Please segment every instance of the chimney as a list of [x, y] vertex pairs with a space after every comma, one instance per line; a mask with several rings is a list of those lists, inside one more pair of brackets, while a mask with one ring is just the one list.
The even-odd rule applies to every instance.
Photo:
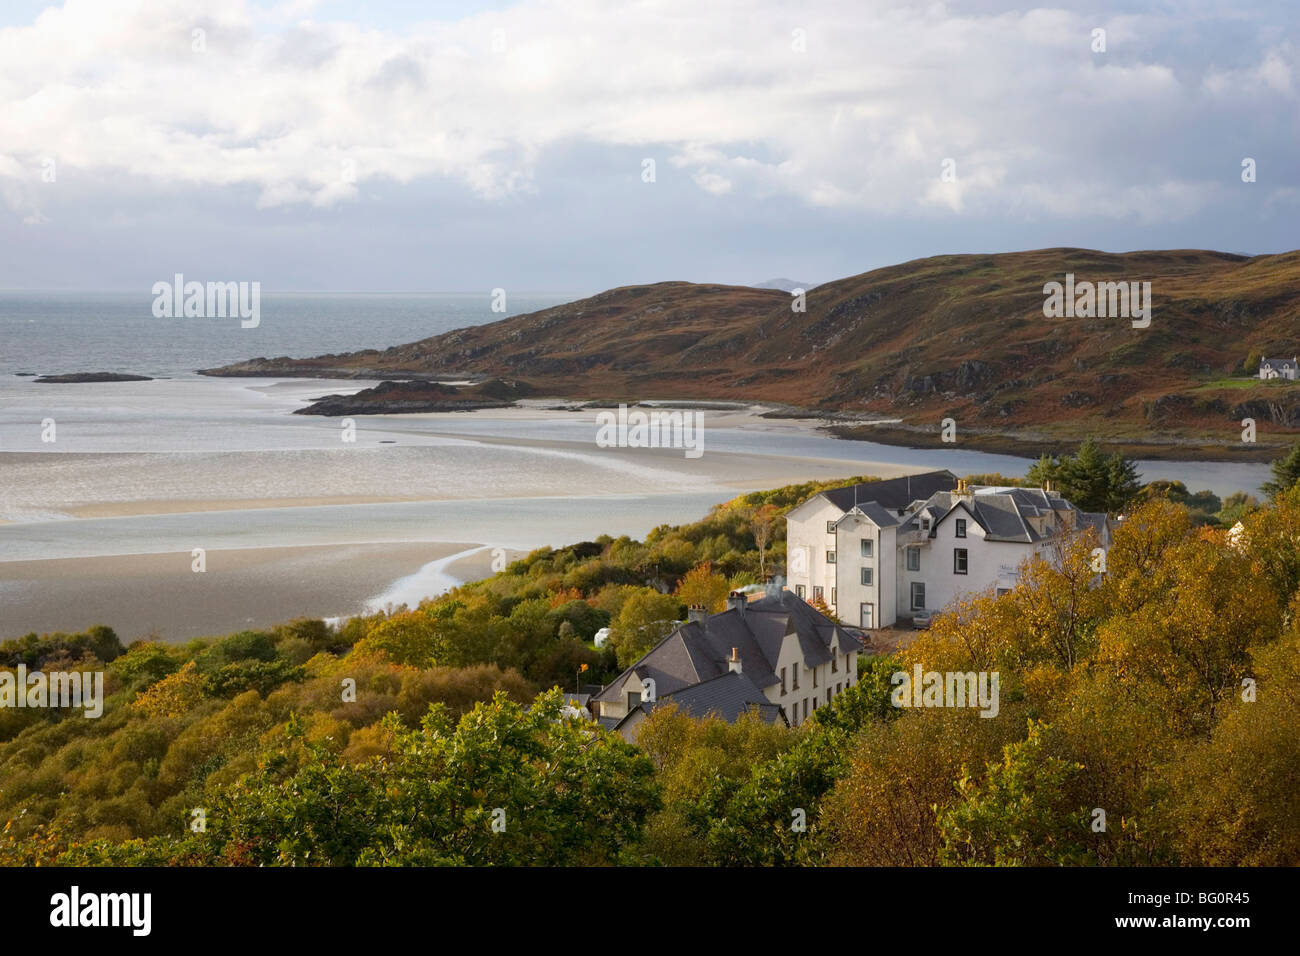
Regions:
[[738, 654], [738, 648], [733, 646], [731, 656], [727, 661], [729, 673], [742, 673], [742, 664]]
[[744, 594], [738, 591], [731, 591], [727, 599], [727, 605], [728, 609], [734, 609], [743, 615], [747, 601]]
[[708, 615], [707, 608], [701, 605], [693, 605], [688, 608], [688, 622], [703, 622]]

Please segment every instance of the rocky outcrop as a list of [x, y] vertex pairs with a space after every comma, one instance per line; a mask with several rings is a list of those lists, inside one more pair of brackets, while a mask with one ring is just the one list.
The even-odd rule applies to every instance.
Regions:
[[457, 387], [429, 381], [389, 381], [350, 395], [328, 395], [303, 408], [295, 410], [294, 414], [332, 416], [470, 411], [515, 406], [517, 399], [533, 394], [531, 387], [519, 381], [494, 380], [471, 386]]
[[130, 374], [103, 372], [85, 372], [54, 375], [45, 375], [33, 379], [38, 383], [58, 383], [62, 384], [152, 381], [152, 377]]

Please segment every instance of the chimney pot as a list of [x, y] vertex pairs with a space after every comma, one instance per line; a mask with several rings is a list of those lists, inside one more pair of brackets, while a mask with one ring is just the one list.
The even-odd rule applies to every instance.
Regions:
[[738, 654], [738, 648], [733, 646], [731, 656], [728, 662], [728, 669], [729, 673], [742, 673], [742, 664]]

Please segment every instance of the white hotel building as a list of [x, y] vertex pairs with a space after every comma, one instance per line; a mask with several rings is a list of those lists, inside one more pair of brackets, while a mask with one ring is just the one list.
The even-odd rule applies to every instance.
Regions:
[[1000, 593], [1015, 586], [1023, 560], [1037, 555], [1049, 558], [1061, 535], [1090, 525], [1098, 530], [1103, 548], [1110, 544], [1106, 515], [1084, 513], [1052, 490], [968, 486], [946, 470], [823, 491], [791, 510], [787, 516], [787, 586], [806, 601], [822, 601], [844, 622], [865, 628], [887, 627], [918, 612], [940, 610], [957, 597], [993, 587]]

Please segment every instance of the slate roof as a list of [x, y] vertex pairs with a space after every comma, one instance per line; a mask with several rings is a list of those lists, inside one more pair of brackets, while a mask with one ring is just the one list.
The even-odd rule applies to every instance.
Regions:
[[860, 652], [864, 646], [852, 633], [837, 625], [789, 590], [781, 590], [698, 621], [678, 624], [670, 634], [593, 698], [597, 701], [617, 701], [627, 677], [654, 678], [657, 698], [666, 698], [729, 673], [728, 659], [735, 647], [745, 680], [761, 690], [780, 682], [774, 668], [787, 634], [796, 635], [807, 666], [812, 667], [830, 660], [830, 640], [837, 635], [841, 653]]
[[849, 512], [856, 504], [865, 511], [865, 505], [873, 502], [882, 508], [892, 510], [895, 514], [918, 500], [927, 500], [937, 492], [953, 490], [956, 486], [956, 476], [948, 469], [878, 481], [861, 483], [854, 486], [826, 490], [820, 494], [842, 511]]
[[1295, 358], [1265, 358], [1261, 360], [1261, 366], [1282, 367], [1296, 367], [1297, 361]]
[[[929, 537], [935, 536], [938, 525], [956, 512], [968, 513], [984, 532], [986, 540], [1025, 543], [1037, 543], [1054, 536], [1057, 528], [1068, 524], [1064, 516], [1073, 514], [1076, 527], [1094, 527], [1099, 533], [1105, 529], [1105, 514], [1084, 513], [1057, 493], [1025, 488], [982, 490], [976, 488], [971, 495], [962, 496], [948, 492], [938, 492], [900, 526], [900, 533], [921, 531], [921, 517], [931, 517]], [[1039, 532], [1028, 519], [1054, 514], [1056, 518], [1047, 532]]]
[[837, 523], [844, 522], [849, 516], [859, 513], [871, 520], [877, 526], [883, 528], [893, 527], [900, 524], [903, 520], [895, 511], [891, 511], [874, 501], [869, 501], [864, 503], [860, 503], [845, 514]]
[[[773, 723], [783, 718], [781, 706], [769, 702], [761, 690], [744, 674], [730, 672], [671, 694], [659, 696], [655, 702], [643, 702], [639, 709], [647, 714], [659, 707], [674, 703], [685, 714], [694, 718], [702, 718], [715, 714], [729, 722], [734, 722], [750, 710], [755, 710], [766, 723]], [[635, 709], [618, 722], [620, 726], [636, 713]]]

